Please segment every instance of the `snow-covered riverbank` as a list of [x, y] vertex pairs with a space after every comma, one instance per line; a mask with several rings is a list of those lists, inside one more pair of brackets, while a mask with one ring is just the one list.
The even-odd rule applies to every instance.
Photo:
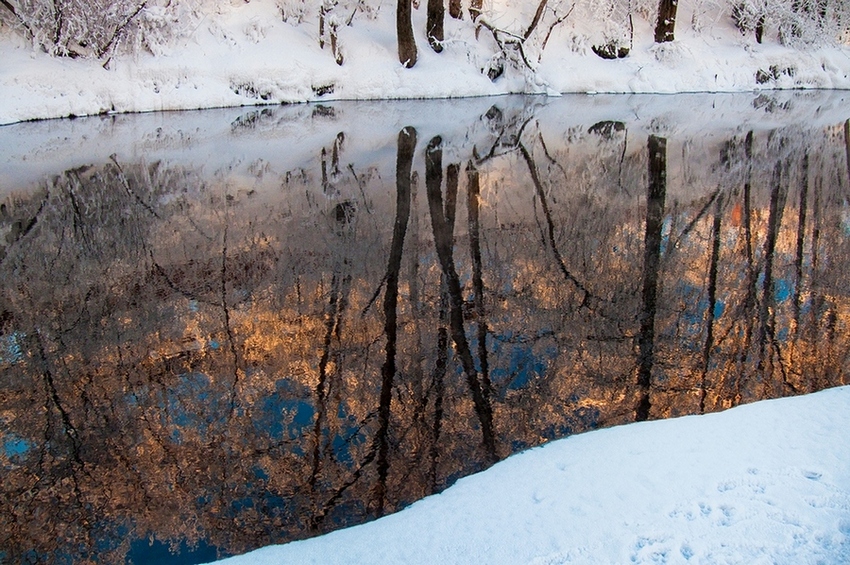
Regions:
[[[398, 62], [395, 34], [395, 8], [392, 2], [375, 2], [369, 15], [359, 14], [350, 26], [341, 26], [338, 37], [346, 62], [338, 67], [328, 48], [320, 49], [313, 24], [283, 21], [278, 5], [270, 0], [222, 3], [202, 10], [197, 22], [179, 38], [160, 47], [157, 57], [145, 52], [113, 57], [105, 70], [102, 59], [51, 58], [8, 29], [0, 29], [0, 124], [32, 119], [103, 113], [202, 108], [333, 99], [432, 98], [488, 95], [518, 92], [555, 94], [569, 92], [646, 92], [743, 91], [765, 88], [850, 89], [850, 46], [787, 47], [772, 39], [761, 44], [740, 33], [724, 10], [710, 12], [702, 1], [681, 2], [675, 42], [654, 45], [651, 20], [634, 17], [634, 44], [627, 58], [603, 61], [591, 48], [607, 37], [597, 22], [584, 21], [574, 12], [555, 28], [544, 49], [531, 62], [535, 69], [510, 67], [493, 82], [481, 70], [493, 59], [494, 42], [475, 38], [475, 27], [469, 19], [446, 18], [446, 40], [442, 54], [431, 51], [424, 36], [425, 4], [413, 13], [420, 58], [413, 69], [404, 69]], [[503, 9], [498, 25], [519, 25], [529, 7]]]
[[427, 498], [398, 513], [374, 522], [305, 541], [269, 547], [223, 562], [228, 565], [293, 563], [306, 564], [417, 564], [706, 563], [751, 564], [846, 563], [850, 552], [850, 451], [846, 444], [846, 431], [850, 423], [850, 386], [793, 398], [765, 401], [714, 414], [635, 424], [578, 435], [514, 456], [484, 472], [461, 480], [442, 494]]

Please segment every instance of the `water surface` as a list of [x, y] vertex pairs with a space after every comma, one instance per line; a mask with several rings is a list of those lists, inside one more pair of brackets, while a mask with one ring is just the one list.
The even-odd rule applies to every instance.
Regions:
[[0, 557], [8, 563], [193, 563], [310, 536], [393, 512], [523, 448], [602, 426], [721, 410], [737, 404], [847, 384], [850, 307], [846, 269], [850, 247], [850, 126], [846, 93], [817, 92], [726, 95], [519, 97], [449, 101], [349, 103], [104, 117], [0, 127], [0, 459], [4, 477], [0, 502]]

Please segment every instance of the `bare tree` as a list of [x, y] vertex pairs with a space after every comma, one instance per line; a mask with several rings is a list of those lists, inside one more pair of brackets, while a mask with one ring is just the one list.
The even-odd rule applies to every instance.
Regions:
[[706, 335], [703, 349], [700, 385], [699, 410], [701, 414], [705, 412], [706, 398], [706, 378], [709, 371], [711, 355], [715, 342], [715, 328], [716, 318], [718, 269], [721, 247], [720, 241], [723, 197], [719, 196], [715, 203], [715, 211], [712, 226], [712, 251], [709, 265], [708, 282], [708, 305], [706, 313]]
[[[549, 4], [549, 0], [540, 0], [528, 25], [520, 24], [511, 27], [516, 29], [509, 29], [501, 27], [483, 17], [477, 17], [475, 12], [471, 9], [474, 19], [477, 23], [477, 30], [483, 28], [489, 30], [499, 50], [484, 71], [494, 81], [504, 73], [506, 61], [513, 62], [516, 66], [523, 67], [532, 72], [536, 70], [536, 64], [540, 62], [542, 55], [554, 29], [564, 22], [572, 13], [576, 5], [574, 2], [566, 11], [559, 9], [560, 2], [553, 7]], [[530, 56], [530, 52], [537, 51], [537, 57]], [[544, 20], [548, 23], [548, 27], [541, 26]], [[545, 35], [541, 30], [546, 29]], [[552, 14], [547, 18], [547, 13]]]
[[344, 62], [344, 58], [339, 41], [338, 32], [340, 26], [340, 22], [332, 13], [337, 6], [337, 2], [328, 0], [323, 1], [319, 11], [319, 46], [324, 49], [326, 35], [329, 38], [331, 51], [337, 64], [341, 66]]
[[110, 3], [103, 3], [92, 0], [1, 0], [0, 11], [10, 15], [15, 26], [22, 30], [27, 38], [50, 55], [70, 57], [88, 57], [107, 60], [122, 45], [129, 46], [130, 50], [145, 49], [155, 54], [159, 46], [180, 33], [180, 28], [176, 25], [179, 18], [182, 24], [193, 17], [193, 8], [184, 3], [158, 0], [121, 0]]

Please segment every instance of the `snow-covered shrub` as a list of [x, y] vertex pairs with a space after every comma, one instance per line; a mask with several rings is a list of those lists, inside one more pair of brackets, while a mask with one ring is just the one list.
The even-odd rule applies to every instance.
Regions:
[[359, 14], [365, 14], [367, 18], [374, 20], [384, 0], [276, 0], [276, 5], [283, 21], [296, 26], [303, 24], [318, 26], [318, 42], [321, 47], [329, 46], [334, 58], [338, 64], [342, 65], [344, 58], [339, 33], [341, 29], [352, 25], [355, 18]]
[[634, 26], [637, 19], [654, 22], [658, 8], [658, 0], [577, 0], [575, 4], [575, 12], [573, 21], [580, 22], [583, 28], [589, 31], [593, 39], [594, 51], [601, 56], [600, 51], [608, 53], [615, 53], [621, 56], [632, 48], [634, 44]]
[[281, 15], [283, 21], [291, 24], [298, 25], [304, 22], [308, 17], [312, 3], [305, 0], [277, 0], [276, 5]]
[[201, 0], [181, 0], [180, 2], [172, 1], [160, 6], [153, 5], [147, 7], [140, 14], [135, 26], [129, 30], [127, 44], [131, 52], [136, 53], [143, 51], [156, 55], [161, 55], [165, 53], [169, 44], [175, 39], [189, 35], [195, 30], [197, 23], [200, 18]]
[[194, 0], [8, 0], [0, 3], [0, 11], [11, 26], [45, 51], [58, 56], [107, 58], [123, 45], [131, 49], [146, 49], [155, 53], [172, 38], [180, 33], [179, 29], [188, 25], [194, 12]]
[[839, 41], [850, 25], [850, 2], [831, 2], [827, 0], [732, 0], [730, 13], [736, 26], [745, 34], [754, 33], [758, 42], [774, 37], [785, 45], [804, 46]]
[[699, 32], [709, 29], [723, 17], [727, 15], [728, 7], [728, 2], [725, 0], [693, 0], [693, 10], [691, 18], [691, 27], [694, 31]]
[[385, 0], [276, 0], [276, 5], [283, 21], [297, 26], [310, 21], [315, 23], [323, 12], [327, 14], [333, 12], [337, 14], [342, 25], [348, 26], [352, 24], [356, 16], [360, 14], [364, 15], [369, 19], [374, 19], [379, 12]]

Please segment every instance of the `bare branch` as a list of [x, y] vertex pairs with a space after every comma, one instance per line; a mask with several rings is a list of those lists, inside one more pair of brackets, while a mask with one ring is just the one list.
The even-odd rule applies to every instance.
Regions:
[[[488, 29], [502, 52], [507, 53], [507, 45], [515, 46], [519, 52], [524, 63], [530, 70], [535, 71], [534, 67], [527, 57], [524, 48], [524, 38], [506, 30], [494, 26], [482, 18], [477, 21], [481, 27]], [[509, 39], [505, 41], [499, 38], [499, 34], [506, 35]]]
[[546, 7], [548, 3], [548, 0], [541, 0], [538, 6], [532, 21], [526, 31], [523, 37], [524, 40], [527, 40], [533, 32], [539, 23], [542, 17]]
[[0, 0], [0, 4], [13, 14], [20, 23], [25, 30], [29, 39], [34, 37], [33, 30], [23, 17], [17, 12], [15, 8], [11, 3], [6, 0]]
[[114, 31], [108, 42], [100, 47], [97, 51], [97, 57], [102, 58], [112, 49], [118, 39], [133, 19], [135, 19], [141, 11], [147, 7], [148, 0], [145, 0], [139, 4], [135, 10], [124, 19], [124, 21], [117, 26]]
[[566, 21], [573, 11], [576, 5], [577, 4], [573, 3], [567, 13], [560, 17], [556, 19], [556, 21], [551, 24], [546, 35], [541, 47], [541, 54], [537, 61], [539, 62], [542, 57], [542, 51], [544, 51], [553, 31], [557, 26]]

